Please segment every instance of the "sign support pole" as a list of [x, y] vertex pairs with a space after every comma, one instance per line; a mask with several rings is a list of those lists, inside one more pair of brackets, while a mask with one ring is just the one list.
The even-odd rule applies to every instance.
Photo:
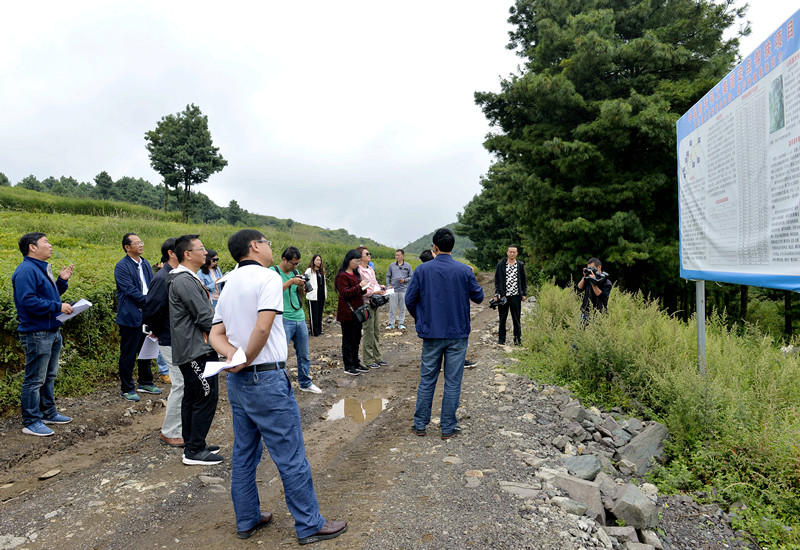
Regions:
[[696, 309], [697, 331], [697, 340], [698, 370], [701, 375], [705, 375], [706, 365], [706, 322], [705, 315], [706, 311], [705, 296], [705, 280], [696, 280]]

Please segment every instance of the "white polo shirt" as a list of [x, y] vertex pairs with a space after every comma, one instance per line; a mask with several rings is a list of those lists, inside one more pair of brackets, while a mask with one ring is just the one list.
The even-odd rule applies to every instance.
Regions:
[[275, 272], [254, 263], [248, 264], [239, 267], [225, 276], [226, 281], [217, 304], [213, 324], [224, 323], [227, 337], [232, 345], [246, 350], [252, 332], [255, 327], [258, 313], [262, 311], [274, 311], [278, 315], [273, 323], [266, 344], [251, 364], [268, 363], [286, 361], [288, 354], [288, 346], [282, 320], [279, 316], [283, 314], [283, 297], [282, 280]]

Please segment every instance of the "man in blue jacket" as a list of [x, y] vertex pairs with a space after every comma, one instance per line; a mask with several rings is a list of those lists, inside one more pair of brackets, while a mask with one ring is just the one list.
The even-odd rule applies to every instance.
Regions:
[[18, 242], [23, 259], [12, 276], [13, 295], [19, 322], [18, 330], [20, 340], [25, 352], [25, 375], [21, 390], [21, 410], [23, 421], [23, 433], [38, 436], [49, 436], [55, 433], [45, 424], [65, 424], [71, 422], [72, 418], [58, 413], [54, 401], [54, 381], [57, 375], [59, 358], [62, 342], [59, 328], [62, 323], [55, 317], [62, 313], [70, 314], [74, 311], [69, 303], [62, 303], [60, 297], [68, 289], [68, 281], [73, 271], [73, 265], [64, 267], [56, 280], [47, 261], [52, 256], [52, 247], [44, 233], [36, 232], [23, 235]]
[[[154, 384], [151, 368], [151, 360], [136, 360], [147, 333], [143, 332], [143, 316], [142, 311], [146, 303], [146, 297], [153, 274], [150, 264], [142, 256], [144, 243], [136, 234], [128, 233], [121, 239], [126, 255], [116, 264], [114, 272], [118, 300], [116, 321], [120, 329], [120, 345], [119, 370], [122, 397], [130, 401], [140, 401], [136, 392], [156, 394], [163, 393]], [[138, 388], [134, 385], [133, 374], [134, 364], [138, 362]]]
[[456, 416], [459, 400], [469, 334], [471, 330], [470, 317], [470, 302], [481, 303], [484, 297], [482, 288], [478, 284], [471, 268], [453, 259], [451, 255], [455, 240], [452, 230], [442, 227], [434, 233], [433, 240], [434, 259], [418, 266], [412, 278], [405, 297], [406, 308], [415, 320], [418, 336], [423, 339], [422, 347], [420, 380], [412, 429], [418, 436], [424, 436], [431, 417], [432, 401], [440, 370], [444, 368], [444, 390], [441, 408], [441, 439], [449, 439], [461, 433]]

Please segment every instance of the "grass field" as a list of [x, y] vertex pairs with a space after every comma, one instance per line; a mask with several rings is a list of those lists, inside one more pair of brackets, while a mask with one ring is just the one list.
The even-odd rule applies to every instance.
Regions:
[[[225, 225], [196, 225], [179, 223], [173, 213], [167, 214], [140, 206], [104, 201], [66, 199], [23, 189], [0, 188], [0, 320], [0, 411], [12, 410], [19, 405], [19, 391], [24, 371], [24, 355], [16, 333], [17, 320], [10, 277], [22, 259], [18, 246], [20, 235], [37, 230], [46, 233], [55, 250], [50, 261], [55, 272], [71, 262], [75, 267], [68, 290], [61, 299], [72, 302], [84, 297], [92, 302], [93, 307], [63, 325], [62, 330], [65, 344], [56, 389], [58, 395], [89, 393], [99, 383], [117, 378], [118, 332], [115, 322], [116, 290], [113, 274], [114, 266], [125, 255], [120, 241], [125, 233], [134, 232], [145, 242], [144, 256], [152, 265], [160, 261], [160, 245], [167, 238], [198, 232], [205, 247], [218, 251], [222, 272], [233, 269], [234, 263], [227, 251], [227, 237], [241, 227]], [[333, 279], [346, 252], [361, 243], [328, 242], [317, 238], [328, 230], [314, 231], [310, 226], [298, 224], [297, 231], [279, 232], [266, 227], [258, 228], [272, 241], [275, 261], [279, 261], [281, 251], [291, 244], [301, 250], [301, 273], [314, 253], [321, 254], [326, 265], [328, 289], [327, 310], [335, 307], [336, 295], [333, 291]], [[372, 246], [371, 250], [380, 281], [394, 256], [394, 249]]]

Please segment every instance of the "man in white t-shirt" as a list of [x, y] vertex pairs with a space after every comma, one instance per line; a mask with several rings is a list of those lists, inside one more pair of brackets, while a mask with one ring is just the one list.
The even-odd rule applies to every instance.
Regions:
[[299, 544], [307, 544], [339, 536], [348, 528], [345, 521], [327, 521], [320, 513], [309, 463], [306, 457], [299, 410], [285, 366], [288, 350], [283, 324], [277, 316], [283, 314], [283, 292], [281, 276], [266, 268], [273, 263], [271, 244], [258, 230], [242, 229], [228, 239], [228, 249], [239, 266], [228, 275], [217, 305], [209, 340], [214, 349], [230, 361], [238, 347], [245, 351], [247, 359], [244, 364], [228, 369], [227, 384], [235, 438], [233, 450], [231, 492], [236, 518], [238, 538], [246, 539], [271, 522], [273, 514], [261, 512], [255, 471], [262, 456], [262, 438], [281, 475], [287, 505], [294, 518]]

